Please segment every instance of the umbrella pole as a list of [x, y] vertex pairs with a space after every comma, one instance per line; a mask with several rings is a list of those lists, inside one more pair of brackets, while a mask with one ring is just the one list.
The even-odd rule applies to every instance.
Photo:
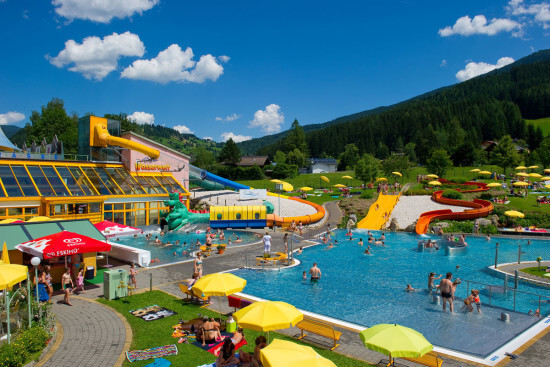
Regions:
[[27, 274], [27, 294], [28, 312], [28, 324], [30, 329], [31, 327], [31, 302], [32, 304], [31, 300], [30, 283], [30, 277], [28, 272]]
[[5, 291], [6, 308], [7, 322], [7, 341], [9, 345], [11, 341], [10, 334], [10, 301], [8, 293], [8, 287], [6, 287], [4, 291]]

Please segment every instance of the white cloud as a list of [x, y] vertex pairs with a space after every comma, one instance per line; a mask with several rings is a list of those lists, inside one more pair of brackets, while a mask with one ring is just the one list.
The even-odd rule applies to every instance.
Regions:
[[236, 143], [252, 139], [252, 137], [251, 136], [237, 135], [231, 132], [225, 132], [221, 134], [222, 143], [227, 141], [231, 138]]
[[0, 125], [5, 125], [22, 121], [25, 117], [25, 115], [21, 113], [13, 111], [11, 111], [4, 114], [0, 114]]
[[229, 115], [224, 118], [220, 117], [216, 117], [215, 120], [218, 121], [222, 121], [231, 122], [240, 118], [242, 116], [235, 113]]
[[187, 126], [183, 125], [177, 125], [172, 128], [177, 131], [181, 134], [193, 134], [193, 130], [192, 132]]
[[114, 18], [123, 18], [130, 17], [136, 13], [141, 14], [145, 11], [149, 10], [158, 4], [160, 0], [52, 0], [56, 13], [61, 16], [70, 20], [76, 19], [89, 20], [102, 23], [108, 23]]
[[550, 22], [550, 4], [545, 2], [536, 4], [532, 4], [525, 6], [523, 0], [510, 0], [507, 9], [512, 15], [519, 16], [529, 15], [534, 17], [535, 20], [543, 24], [546, 29], [549, 25], [546, 23]]
[[461, 82], [475, 77], [503, 67], [510, 64], [514, 62], [514, 59], [510, 57], [503, 57], [498, 60], [496, 65], [489, 64], [482, 62], [477, 63], [475, 62], [471, 62], [466, 65], [465, 69], [459, 71], [456, 75], [457, 80], [461, 81]]
[[127, 32], [120, 34], [114, 33], [101, 39], [95, 36], [87, 37], [80, 44], [72, 40], [65, 41], [65, 48], [55, 57], [46, 56], [50, 63], [60, 68], [71, 64], [74, 66], [68, 67], [70, 71], [81, 73], [86, 79], [92, 79], [101, 80], [118, 67], [118, 60], [124, 56], [141, 56], [145, 53], [145, 48], [138, 35]]
[[132, 121], [138, 124], [142, 125], [146, 124], [147, 125], [153, 125], [155, 121], [155, 118], [153, 114], [148, 114], [150, 113], [136, 111], [132, 114], [128, 116], [127, 115], [128, 120]]
[[213, 138], [211, 137], [204, 137], [201, 139], [206, 140], [213, 141]]
[[230, 60], [230, 57], [225, 55], [222, 55], [217, 58], [221, 61], [221, 62], [226, 63]]
[[188, 47], [184, 52], [178, 44], [172, 44], [166, 49], [160, 52], [155, 58], [148, 60], [136, 60], [120, 74], [122, 78], [153, 81], [164, 84], [170, 82], [190, 82], [201, 83], [207, 80], [216, 81], [223, 72], [223, 67], [216, 62], [216, 58], [209, 54], [201, 56], [198, 62], [193, 60], [194, 55], [192, 49]]
[[249, 123], [249, 127], [259, 127], [266, 133], [275, 133], [281, 131], [281, 126], [284, 122], [284, 115], [280, 111], [281, 107], [275, 104], [267, 105], [265, 110], [260, 110], [256, 111], [254, 115], [254, 119]]
[[481, 34], [491, 36], [501, 32], [509, 32], [521, 29], [520, 23], [510, 19], [502, 19], [494, 18], [488, 23], [484, 15], [477, 15], [472, 19], [466, 15], [466, 16], [459, 18], [452, 27], [448, 26], [439, 30], [439, 36], [446, 37], [456, 34], [466, 36], [477, 34]]
[[440, 67], [446, 67], [447, 65], [447, 60], [445, 59], [443, 59], [440, 65]]

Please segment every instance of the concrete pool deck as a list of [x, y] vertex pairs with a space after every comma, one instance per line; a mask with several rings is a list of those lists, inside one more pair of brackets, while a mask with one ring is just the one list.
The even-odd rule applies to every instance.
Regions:
[[[141, 269], [137, 276], [139, 291], [147, 291], [151, 280], [153, 288], [164, 291], [177, 297], [183, 297], [177, 285], [184, 279], [189, 278], [193, 270], [193, 262], [188, 262], [148, 269]], [[506, 359], [497, 366], [541, 366], [547, 364], [547, 356], [550, 356], [550, 335], [547, 330], [540, 332], [523, 346], [507, 352], [519, 354], [519, 358], [515, 360]], [[245, 255], [247, 251], [255, 254], [262, 251], [262, 244], [258, 244], [231, 249], [223, 255], [214, 255], [204, 260], [204, 270], [205, 274], [234, 269], [245, 265]], [[341, 345], [334, 351], [376, 365], [382, 360], [387, 360], [386, 356], [366, 349], [360, 340], [357, 331], [350, 328], [336, 326], [342, 332]], [[79, 333], [88, 329], [86, 318], [75, 317], [70, 319], [64, 318], [58, 318], [65, 332]], [[64, 338], [58, 350], [62, 352], [56, 356], [56, 364], [61, 366], [78, 364], [82, 366], [94, 366], [98, 365], [92, 360], [81, 360], [76, 363], [74, 356], [66, 355], [66, 362], [62, 360], [63, 351], [69, 347]], [[95, 299], [101, 297], [103, 293], [103, 285], [87, 286], [86, 293], [80, 297], [88, 299]], [[328, 220], [333, 228], [339, 221], [341, 211], [334, 202], [328, 204], [330, 216]], [[454, 367], [478, 364], [442, 355], [444, 366], [450, 366]], [[109, 322], [115, 315], [111, 309], [102, 306], [102, 311], [96, 313], [96, 317], [99, 322]], [[271, 232], [273, 239], [273, 250], [281, 250], [283, 232]], [[325, 346], [329, 344], [327, 339], [307, 336], [306, 341]], [[119, 345], [130, 342], [131, 336], [123, 332], [118, 341]], [[69, 312], [77, 315], [80, 311], [85, 316], [86, 310], [79, 307], [73, 306]], [[279, 331], [292, 336], [299, 334], [299, 330], [295, 328]], [[308, 239], [324, 229], [313, 229], [304, 234]], [[413, 363], [398, 359], [396, 365], [415, 366]], [[117, 263], [116, 268], [128, 269], [128, 265]], [[65, 305], [58, 305], [56, 312], [64, 312]], [[62, 294], [54, 295], [54, 301], [62, 299]], [[103, 333], [97, 332], [96, 340], [101, 340]], [[119, 359], [111, 365], [121, 365]], [[84, 343], [81, 348], [86, 348]], [[221, 311], [230, 311], [225, 309]]]

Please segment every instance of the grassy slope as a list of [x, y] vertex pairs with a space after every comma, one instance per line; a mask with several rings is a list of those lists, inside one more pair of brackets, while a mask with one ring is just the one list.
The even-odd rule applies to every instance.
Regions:
[[521, 269], [520, 272], [524, 272], [529, 274], [542, 277], [543, 276], [546, 274], [548, 274], [546, 271], [546, 266], [541, 266], [541, 270], [539, 270], [538, 266], [536, 267]]
[[[99, 301], [112, 307], [125, 316], [132, 328], [133, 335], [131, 350], [145, 349], [172, 344], [176, 344], [178, 348], [178, 356], [163, 357], [172, 362], [172, 366], [196, 366], [214, 362], [215, 356], [191, 344], [177, 344], [178, 339], [171, 337], [173, 325], [177, 324], [179, 319], [194, 319], [200, 314], [214, 316], [218, 314], [184, 302], [177, 298], [160, 291], [153, 291], [139, 294], [128, 297], [127, 303], [123, 300], [117, 300], [109, 301], [101, 299]], [[129, 311], [156, 304], [177, 312], [177, 315], [158, 320], [147, 322], [130, 314]], [[364, 366], [371, 366], [368, 364], [327, 350], [313, 347], [319, 354], [331, 360], [339, 367]], [[241, 349], [247, 352], [253, 352], [255, 338], [262, 333], [249, 330], [245, 330], [245, 337], [249, 344]], [[300, 344], [308, 345], [298, 340], [273, 332], [269, 334], [271, 339], [276, 338], [285, 339]], [[129, 362], [125, 359], [124, 366], [143, 366], [153, 362], [153, 360]], [[220, 298], [216, 297], [214, 302], [218, 302]]]
[[544, 136], [547, 136], [550, 132], [550, 117], [546, 117], [548, 118], [544, 118], [533, 120], [526, 120], [525, 119], [526, 123], [533, 125], [536, 129], [536, 127], [540, 127], [542, 130]]

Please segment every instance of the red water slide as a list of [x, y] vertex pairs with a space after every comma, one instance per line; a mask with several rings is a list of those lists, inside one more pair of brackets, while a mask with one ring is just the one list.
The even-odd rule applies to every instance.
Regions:
[[[453, 212], [452, 210], [448, 209], [429, 211], [421, 214], [417, 222], [415, 230], [417, 234], [424, 234], [427, 232], [430, 222], [435, 219], [442, 220], [448, 219], [453, 220], [461, 220], [474, 219], [487, 216], [491, 213], [494, 208], [492, 203], [489, 201], [477, 199], [473, 201], [456, 200], [442, 197], [443, 190], [439, 190], [432, 193], [432, 199], [437, 202], [448, 205], [460, 206], [474, 208], [460, 212]], [[467, 182], [462, 185], [474, 185], [479, 187], [473, 190], [456, 190], [464, 193], [488, 191], [485, 183], [473, 182]], [[439, 180], [443, 183], [449, 183], [447, 180], [441, 179]]]

